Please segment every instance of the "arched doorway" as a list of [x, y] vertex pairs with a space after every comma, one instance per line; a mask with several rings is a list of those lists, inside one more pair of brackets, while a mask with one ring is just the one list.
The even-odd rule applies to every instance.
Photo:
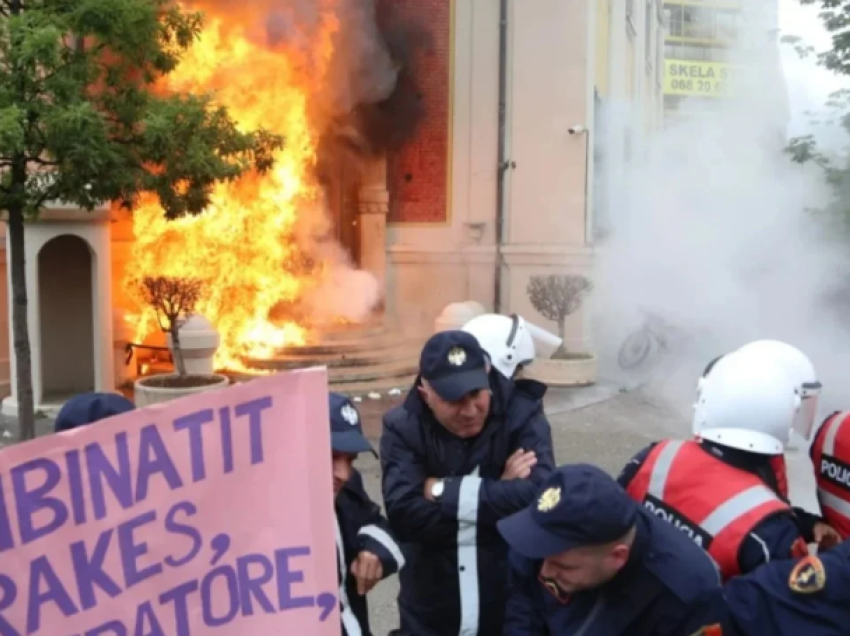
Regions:
[[42, 388], [42, 402], [60, 401], [76, 393], [95, 390], [93, 262], [92, 252], [85, 240], [73, 235], [62, 235], [48, 241], [40, 250], [38, 256], [38, 275]]

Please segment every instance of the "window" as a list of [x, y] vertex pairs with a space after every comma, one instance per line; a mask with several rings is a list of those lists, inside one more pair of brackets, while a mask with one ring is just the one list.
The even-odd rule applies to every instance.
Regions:
[[678, 37], [708, 40], [733, 41], [738, 37], [741, 25], [742, 15], [740, 10], [703, 5], [689, 4], [677, 4], [669, 3], [664, 8], [665, 19], [671, 36]]
[[647, 0], [645, 14], [645, 57], [648, 71], [651, 69], [653, 61], [653, 5], [652, 0]]
[[706, 61], [718, 61], [721, 57], [722, 51], [714, 47], [703, 45], [687, 44], [676, 42], [667, 42], [664, 48], [666, 58], [671, 59], [693, 60]]

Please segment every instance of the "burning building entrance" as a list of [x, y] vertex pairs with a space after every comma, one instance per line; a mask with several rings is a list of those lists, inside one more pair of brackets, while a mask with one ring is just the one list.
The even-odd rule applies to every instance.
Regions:
[[[403, 388], [416, 362], [415, 349], [434, 328], [436, 319], [448, 304], [468, 300], [540, 321], [525, 292], [532, 275], [586, 271], [590, 264], [589, 234], [587, 137], [568, 133], [578, 123], [592, 132], [593, 81], [587, 55], [595, 36], [587, 4], [552, 0], [513, 4], [510, 49], [500, 57], [500, 3], [406, 0], [195, 0], [191, 4], [208, 15], [203, 36], [162, 90], [211, 91], [247, 131], [262, 127], [286, 137], [273, 170], [219, 186], [208, 209], [201, 216], [166, 222], [154, 200], [139, 200], [135, 210], [103, 209], [93, 213], [56, 207], [26, 228], [28, 309], [36, 403], [48, 408], [64, 390], [57, 382], [45, 387], [43, 370], [65, 354], [46, 331], [62, 321], [42, 320], [39, 289], [50, 268], [38, 268], [41, 248], [54, 237], [70, 234], [84, 239], [92, 252], [67, 251], [93, 274], [90, 298], [80, 291], [76, 302], [91, 302], [93, 351], [86, 352], [86, 377], [103, 391], [123, 382], [125, 343], [142, 341], [157, 346], [156, 327], [129, 284], [147, 275], [198, 277], [208, 283], [198, 309], [221, 333], [217, 368], [253, 373], [319, 362], [329, 365], [333, 379], [366, 393], [365, 385]], [[574, 351], [587, 350], [581, 315], [575, 314], [567, 326], [567, 346]], [[13, 415], [17, 404], [13, 389], [2, 410]], [[3, 345], [0, 341], [0, 395], [3, 390]], [[425, 37], [406, 40], [393, 36], [399, 31]], [[9, 365], [14, 387], [14, 358]]]
[[[246, 370], [252, 360], [271, 358], [284, 349], [306, 344], [326, 325], [367, 320], [378, 303], [382, 284], [371, 274], [356, 269], [352, 256], [359, 254], [356, 197], [362, 173], [355, 162], [344, 162], [337, 156], [319, 157], [320, 150], [333, 151], [334, 124], [359, 104], [358, 87], [351, 85], [341, 91], [335, 82], [384, 82], [382, 98], [395, 88], [394, 72], [388, 52], [376, 41], [372, 45], [385, 56], [386, 78], [354, 78], [344, 63], [343, 5], [355, 3], [317, 4], [312, 16], [290, 9], [271, 10], [258, 22], [256, 7], [248, 14], [202, 6], [209, 18], [203, 34], [162, 87], [168, 91], [197, 93], [212, 91], [245, 131], [263, 128], [284, 137], [285, 147], [276, 152], [274, 167], [266, 174], [247, 174], [235, 182], [218, 184], [208, 209], [198, 216], [168, 221], [155, 199], [142, 200], [132, 215], [135, 240], [126, 274], [128, 283], [149, 275], [201, 279], [206, 291], [197, 309], [215, 324], [222, 338], [216, 365], [226, 370]], [[157, 331], [152, 309], [129, 315], [138, 343]]]

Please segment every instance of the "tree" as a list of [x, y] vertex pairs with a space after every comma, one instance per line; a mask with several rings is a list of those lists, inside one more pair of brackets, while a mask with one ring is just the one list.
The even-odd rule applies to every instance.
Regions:
[[175, 365], [178, 375], [183, 379], [187, 374], [179, 336], [179, 330], [185, 322], [193, 313], [203, 291], [203, 282], [197, 279], [158, 276], [143, 278], [139, 284], [139, 290], [146, 303], [155, 310], [160, 329], [170, 335]]
[[14, 345], [22, 440], [34, 437], [34, 411], [25, 278], [24, 225], [51, 201], [62, 201], [89, 210], [109, 201], [131, 207], [142, 192], [156, 194], [169, 219], [200, 212], [207, 206], [214, 182], [234, 179], [249, 169], [268, 170], [284, 140], [265, 131], [240, 132], [226, 110], [215, 105], [212, 95], [163, 95], [154, 85], [176, 67], [184, 51], [198, 38], [203, 25], [202, 14], [182, 10], [173, 0], [0, 0], [0, 208], [8, 214]]
[[[850, 192], [850, 155], [847, 151], [826, 153], [820, 149], [814, 135], [806, 135], [792, 139], [786, 150], [794, 162], [802, 164], [811, 163], [823, 169], [826, 181], [832, 188], [832, 201], [826, 209], [814, 211], [845, 233], [850, 234], [850, 208], [848, 196]], [[850, 0], [799, 0], [802, 5], [817, 5], [821, 9], [819, 16], [824, 26], [832, 36], [832, 45], [830, 49], [819, 53], [797, 36], [787, 35], [781, 38], [782, 42], [793, 47], [801, 58], [816, 54], [818, 64], [839, 75], [850, 75]], [[826, 113], [811, 122], [815, 125], [830, 124], [850, 134], [850, 91], [843, 89], [831, 94], [826, 104]]]
[[[593, 287], [592, 282], [584, 276], [551, 274], [547, 276], [532, 276], [527, 286], [527, 293], [531, 303], [537, 312], [548, 319], [558, 323], [560, 339], [565, 340], [565, 328], [566, 318], [577, 310], [581, 305], [585, 295], [591, 291]], [[552, 357], [565, 353], [565, 345], [562, 344], [560, 350]]]

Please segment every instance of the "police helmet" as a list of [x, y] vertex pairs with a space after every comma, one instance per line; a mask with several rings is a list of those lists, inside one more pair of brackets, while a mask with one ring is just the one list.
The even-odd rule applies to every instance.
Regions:
[[818, 405], [822, 385], [817, 376], [814, 366], [811, 361], [803, 352], [789, 344], [774, 340], [758, 340], [745, 345], [738, 350], [741, 354], [756, 356], [770, 362], [781, 366], [794, 382], [801, 398], [801, 406], [792, 428], [800, 435], [806, 439], [810, 437], [817, 415]]
[[744, 355], [737, 351], [720, 358], [703, 381], [694, 412], [693, 428], [697, 436], [724, 446], [759, 454], [776, 455], [783, 453], [790, 436], [791, 429], [800, 408], [800, 397], [793, 380], [782, 367], [756, 356]]
[[520, 366], [526, 366], [533, 362], [536, 355], [535, 343], [524, 319], [514, 314], [508, 316], [497, 314], [482, 314], [470, 320], [463, 326], [462, 330], [473, 335], [487, 354], [493, 366], [507, 378], [514, 378]]

